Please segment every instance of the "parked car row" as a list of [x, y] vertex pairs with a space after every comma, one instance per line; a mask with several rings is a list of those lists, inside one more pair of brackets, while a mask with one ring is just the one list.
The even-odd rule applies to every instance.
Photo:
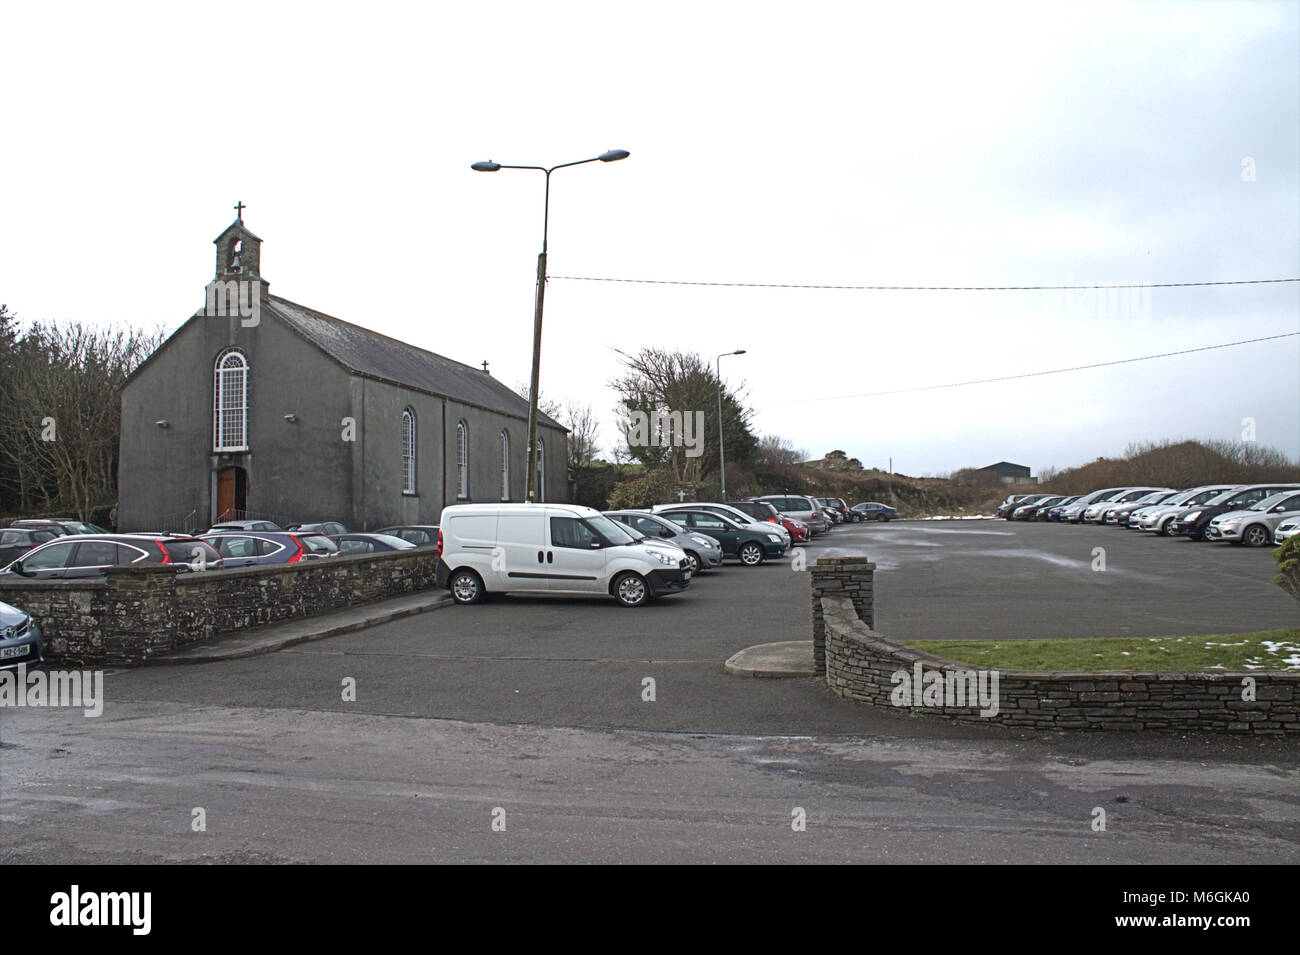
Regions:
[[780, 494], [720, 502], [683, 501], [603, 512], [573, 504], [465, 504], [444, 508], [440, 528], [441, 547], [437, 578], [459, 604], [474, 604], [498, 594], [605, 595], [630, 608], [686, 589], [697, 576], [713, 571], [731, 559], [748, 568], [783, 557], [790, 548], [826, 533], [837, 523], [893, 519], [897, 512], [884, 504], [868, 503], [851, 508], [842, 499]]
[[1180, 489], [1139, 486], [1098, 489], [1088, 494], [1069, 497], [1049, 494], [1012, 495], [999, 506], [998, 515], [1009, 520], [1032, 520], [1103, 524], [1166, 536], [1184, 536], [1197, 541], [1225, 541], [1248, 546], [1263, 546], [1284, 541], [1300, 530], [1300, 483], [1265, 483], [1240, 485], [1216, 484]]

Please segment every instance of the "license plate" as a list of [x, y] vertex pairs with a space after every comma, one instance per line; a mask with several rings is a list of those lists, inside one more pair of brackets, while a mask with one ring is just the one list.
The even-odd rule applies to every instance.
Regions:
[[14, 658], [27, 655], [30, 650], [30, 645], [21, 645], [23, 646], [6, 647], [0, 648], [0, 659]]

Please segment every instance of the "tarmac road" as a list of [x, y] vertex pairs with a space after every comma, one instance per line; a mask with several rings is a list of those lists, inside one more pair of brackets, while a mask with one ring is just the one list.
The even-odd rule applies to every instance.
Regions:
[[[777, 563], [702, 576], [686, 593], [633, 611], [594, 601], [507, 598], [476, 607], [444, 609], [259, 657], [108, 673], [103, 717], [56, 709], [0, 709], [0, 861], [556, 861], [1300, 862], [1300, 741], [1205, 735], [1018, 733], [878, 710], [834, 699], [815, 679], [757, 680], [726, 675], [720, 662], [743, 645], [806, 636], [809, 623], [807, 576]], [[1268, 552], [1147, 538], [1109, 529], [972, 522], [841, 527], [808, 554], [864, 551], [878, 563], [877, 626], [895, 636], [957, 637], [988, 626], [1007, 636], [1214, 632], [1284, 626], [1295, 619], [1295, 604], [1271, 583]], [[1093, 546], [1107, 547], [1107, 571], [1091, 570]], [[190, 830], [195, 806], [206, 810], [207, 832]], [[491, 831], [491, 811], [505, 809], [507, 832]], [[807, 812], [807, 831], [790, 830], [796, 806]], [[1092, 829], [1096, 808], [1107, 810], [1106, 831]], [[345, 679], [355, 680], [356, 701], [343, 700]], [[643, 698], [645, 677], [655, 679], [655, 700]]]

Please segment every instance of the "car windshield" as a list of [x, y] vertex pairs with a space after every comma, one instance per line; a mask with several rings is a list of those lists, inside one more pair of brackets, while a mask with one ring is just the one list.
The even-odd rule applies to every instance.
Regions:
[[619, 545], [634, 543], [641, 538], [632, 536], [633, 532], [628, 528], [602, 515], [596, 515], [585, 519], [585, 523], [612, 544]]
[[1250, 507], [1249, 510], [1254, 511], [1266, 511], [1275, 505], [1295, 495], [1296, 491], [1284, 491], [1265, 498]]
[[1205, 501], [1201, 502], [1208, 506], [1214, 506], [1228, 502], [1232, 498], [1241, 492], [1234, 489], [1230, 489], [1219, 493]]

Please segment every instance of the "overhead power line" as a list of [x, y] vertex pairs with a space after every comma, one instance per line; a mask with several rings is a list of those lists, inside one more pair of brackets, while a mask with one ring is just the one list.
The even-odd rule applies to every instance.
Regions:
[[1047, 291], [1142, 288], [1172, 288], [1272, 284], [1300, 282], [1300, 277], [1271, 279], [1162, 283], [1129, 283], [1082, 285], [975, 286], [901, 285], [848, 285], [702, 281], [551, 275], [549, 280], [692, 286], [797, 289], [892, 291]]
[[893, 395], [937, 390], [1024, 379], [1113, 366], [1233, 347], [1254, 343], [1300, 336], [1299, 331], [1233, 342], [1118, 360], [1028, 373], [942, 384], [856, 394], [790, 399], [768, 402], [768, 404], [782, 404], [839, 400]]

